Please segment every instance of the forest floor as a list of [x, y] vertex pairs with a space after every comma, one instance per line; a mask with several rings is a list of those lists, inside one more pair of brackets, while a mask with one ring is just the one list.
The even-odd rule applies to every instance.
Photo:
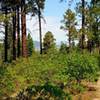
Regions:
[[100, 77], [96, 85], [96, 87], [97, 91], [96, 89], [95, 95], [96, 97], [92, 100], [100, 100]]
[[98, 83], [93, 84], [89, 84], [90, 90], [81, 94], [77, 95], [72, 99], [75, 100], [100, 100], [100, 77], [98, 81], [96, 82]]
[[[89, 83], [88, 86], [89, 90], [85, 92], [74, 96], [72, 100], [100, 100], [100, 77], [96, 83]], [[15, 93], [11, 96], [12, 98], [16, 97], [17, 93]], [[6, 99], [2, 99], [5, 100], [6, 100]], [[7, 100], [8, 100], [9, 99], [7, 99]]]

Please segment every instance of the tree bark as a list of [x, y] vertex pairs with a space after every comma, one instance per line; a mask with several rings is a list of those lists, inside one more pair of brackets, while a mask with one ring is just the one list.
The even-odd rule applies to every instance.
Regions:
[[13, 60], [16, 60], [16, 8], [13, 8], [13, 14], [14, 12], [13, 19]]
[[[8, 60], [8, 22], [6, 20], [5, 25], [5, 33], [4, 46], [4, 62], [7, 62]], [[5, 17], [7, 18], [8, 11], [7, 10], [7, 6], [5, 9]]]
[[26, 39], [27, 41], [26, 36], [26, 19], [25, 6], [25, 0], [22, 0], [22, 1], [21, 5], [22, 3], [21, 8], [21, 21], [22, 35], [22, 55], [23, 57], [27, 57], [27, 45], [26, 41], [27, 43]]
[[85, 9], [85, 2], [86, 1], [82, 0], [82, 30], [81, 43], [81, 47], [83, 51], [84, 47], [84, 43], [85, 37], [84, 32], [85, 20], [84, 7]]
[[39, 29], [40, 41], [40, 54], [42, 54], [42, 35], [41, 22], [41, 16], [40, 7], [38, 7], [38, 13], [39, 25]]
[[69, 50], [70, 52], [71, 44], [71, 22], [69, 20], [69, 32], [68, 30], [69, 34], [68, 32], [69, 36], [67, 37], [69, 37], [68, 42], [69, 40]]
[[19, 6], [17, 6], [17, 57], [20, 57], [21, 53], [20, 48], [20, 17], [19, 10]]

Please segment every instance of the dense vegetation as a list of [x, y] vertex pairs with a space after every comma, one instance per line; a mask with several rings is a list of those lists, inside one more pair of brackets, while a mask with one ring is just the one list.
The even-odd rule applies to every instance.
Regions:
[[[34, 55], [26, 59], [22, 59], [22, 58], [19, 59], [15, 62], [10, 63], [12, 64], [1, 64], [0, 71], [0, 96], [10, 96], [14, 94], [12, 93], [17, 93], [22, 92], [23, 94], [20, 98], [23, 98], [24, 93], [24, 92], [29, 93], [24, 96], [31, 98], [42, 98], [42, 100], [44, 100], [47, 98], [52, 98], [55, 100], [64, 100], [59, 98], [61, 97], [64, 98], [70, 98], [70, 95], [74, 93], [74, 92], [79, 93], [84, 90], [84, 86], [81, 85], [81, 81], [85, 80], [86, 81], [91, 81], [93, 82], [98, 79], [99, 71], [100, 70], [99, 66], [100, 62], [99, 60], [99, 56], [93, 55], [86, 53], [85, 54], [75, 53], [68, 54], [56, 52], [57, 53], [52, 53], [41, 55], [37, 54], [39, 53], [32, 54]], [[38, 93], [39, 91], [39, 95]]]
[[[76, 12], [70, 9], [67, 9], [63, 17], [61, 29], [63, 29], [67, 34], [68, 39], [66, 44], [62, 42], [59, 49], [56, 45], [56, 40], [51, 31], [46, 32], [44, 38], [42, 36], [42, 31], [41, 18], [43, 18], [42, 11], [44, 10], [45, 0], [0, 0], [0, 35], [2, 36], [0, 39], [0, 100], [4, 99], [9, 100], [7, 99], [24, 100], [72, 100], [73, 96], [87, 90], [87, 88], [84, 83], [91, 82], [95, 82], [98, 80], [100, 72], [100, 27], [99, 29], [100, 21], [100, 4], [99, 0], [91, 0], [87, 2], [83, 0], [76, 5]], [[40, 52], [35, 50], [34, 43], [31, 34], [27, 35], [26, 26], [26, 15], [31, 13], [31, 17], [38, 16], [39, 27], [40, 43]], [[80, 25], [79, 18], [81, 18], [81, 23]], [[71, 4], [68, 5], [71, 6]], [[63, 1], [65, 0], [60, 0]], [[42, 39], [43, 38], [43, 42]]]

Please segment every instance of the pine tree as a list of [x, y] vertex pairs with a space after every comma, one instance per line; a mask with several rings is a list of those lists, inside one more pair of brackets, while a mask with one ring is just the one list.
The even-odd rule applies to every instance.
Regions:
[[28, 56], [31, 56], [34, 50], [34, 45], [33, 40], [30, 34], [28, 34], [27, 39], [27, 44]]
[[[4, 47], [5, 49], [4, 52], [5, 50], [4, 55], [4, 62], [7, 62], [8, 60], [8, 22], [6, 20], [5, 25], [5, 36], [4, 43], [5, 47]], [[5, 9], [5, 16], [7, 19], [7, 15], [8, 11], [7, 10], [7, 6]]]
[[67, 48], [66, 44], [62, 42], [59, 50], [61, 53], [66, 53], [67, 52]]
[[16, 60], [16, 8], [13, 8], [13, 19], [12, 17], [13, 23], [12, 21], [13, 25], [13, 60]]
[[38, 15], [39, 29], [40, 43], [40, 54], [42, 54], [42, 31], [41, 18], [43, 18], [42, 13], [42, 12], [44, 8], [45, 0], [29, 0], [29, 12], [33, 13], [32, 14], [32, 16]]
[[82, 30], [81, 43], [81, 48], [84, 49], [84, 45], [85, 35], [84, 31], [85, 33], [84, 29], [85, 31], [85, 15], [84, 10], [85, 12], [85, 0], [81, 0], [82, 2]]
[[17, 5], [17, 57], [20, 57], [21, 55], [21, 49], [20, 46], [21, 48], [20, 43], [20, 15], [19, 10], [20, 12], [20, 7], [21, 6]]
[[26, 41], [27, 43], [26, 39], [27, 41], [26, 34], [26, 11], [25, 4], [25, 0], [21, 0], [21, 22], [22, 36], [22, 55], [23, 57], [27, 57], [27, 44]]
[[93, 33], [93, 37], [94, 35], [93, 40], [94, 42], [99, 51], [100, 54], [100, 28], [99, 30], [100, 22], [100, 1], [98, 0], [91, 0], [90, 10], [91, 16], [93, 19], [94, 19], [92, 24], [91, 25], [91, 29]]
[[73, 47], [72, 46], [72, 43], [76, 37], [77, 35], [76, 27], [74, 26], [78, 23], [76, 23], [75, 13], [73, 12], [69, 9], [65, 12], [64, 16], [64, 20], [63, 18], [62, 23], [65, 25], [61, 26], [61, 30], [62, 29], [67, 32], [69, 32], [67, 34], [68, 38], [69, 48]]
[[48, 31], [45, 35], [43, 41], [44, 52], [47, 53], [49, 50], [54, 49], [55, 49], [55, 40], [53, 35], [52, 32]]
[[8, 6], [6, 0], [2, 1], [4, 0], [0, 0], [1, 5], [1, 9], [2, 11], [5, 15], [5, 21], [4, 19], [5, 27], [5, 31], [4, 44], [4, 62], [7, 62], [8, 60], [8, 19], [7, 21], [8, 17]]
[[[13, 53], [12, 53], [14, 61], [16, 58], [16, 6], [21, 4], [19, 4], [20, 2], [20, 0], [2, 0], [0, 1], [2, 4], [1, 3], [2, 7], [2, 12], [6, 11], [5, 12], [6, 15], [5, 16], [6, 19], [4, 21], [6, 25], [5, 26], [5, 44], [4, 42], [5, 46], [5, 51], [4, 55], [5, 53], [4, 59], [5, 57], [5, 63], [8, 59], [8, 42], [9, 42], [8, 38], [9, 40], [8, 35], [9, 35], [8, 32], [9, 31], [7, 23], [8, 25], [9, 23], [10, 22], [11, 24], [10, 20], [11, 22], [11, 17], [12, 15], [12, 20], [13, 20], [11, 25], [14, 27], [12, 27], [13, 33], [12, 32], [13, 37], [12, 35], [13, 39], [12, 37], [13, 43], [13, 48], [12, 46], [13, 50]], [[9, 20], [8, 18], [9, 16]]]

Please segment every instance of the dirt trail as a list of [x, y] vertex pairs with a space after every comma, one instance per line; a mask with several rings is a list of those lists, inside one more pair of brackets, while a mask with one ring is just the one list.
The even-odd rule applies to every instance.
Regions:
[[95, 97], [96, 96], [93, 100], [100, 100], [100, 77], [96, 85]]
[[88, 84], [89, 88], [93, 89], [92, 90], [84, 92], [84, 93], [76, 95], [72, 100], [100, 100], [100, 77], [97, 82], [98, 83], [92, 84], [90, 83]]

